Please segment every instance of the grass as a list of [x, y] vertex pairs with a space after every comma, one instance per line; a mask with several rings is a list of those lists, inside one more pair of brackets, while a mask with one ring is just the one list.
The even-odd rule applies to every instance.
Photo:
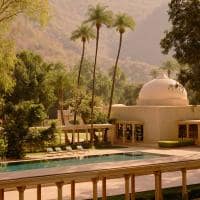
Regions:
[[[174, 187], [170, 188], [167, 188], [162, 190], [163, 192], [163, 199], [166, 200], [182, 200], [182, 196], [181, 191], [182, 193], [182, 188], [180, 187]], [[189, 185], [188, 188], [188, 192], [189, 200], [192, 199], [199, 198], [200, 196], [200, 184], [195, 184], [193, 185]], [[154, 200], [155, 198], [155, 192], [154, 190], [150, 190], [152, 191], [138, 192], [136, 194], [136, 200]], [[114, 196], [111, 196], [107, 197], [107, 200], [124, 200], [124, 195], [118, 195]], [[97, 198], [100, 200], [103, 198]]]

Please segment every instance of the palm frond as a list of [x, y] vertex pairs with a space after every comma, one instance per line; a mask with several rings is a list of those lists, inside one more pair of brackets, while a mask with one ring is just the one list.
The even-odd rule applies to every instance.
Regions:
[[113, 27], [115, 27], [117, 31], [121, 32], [119, 33], [124, 33], [126, 30], [128, 28], [132, 30], [134, 30], [135, 26], [135, 22], [133, 18], [125, 13], [118, 13], [115, 17], [113, 24]]
[[85, 24], [81, 24], [81, 26], [78, 26], [77, 29], [72, 32], [71, 36], [71, 40], [76, 41], [74, 40], [81, 39], [83, 41], [89, 41], [90, 39], [94, 39], [95, 37], [95, 32], [92, 28], [92, 27]]
[[90, 5], [88, 9], [87, 15], [88, 17], [85, 21], [85, 23], [91, 23], [93, 27], [94, 26], [98, 26], [100, 27], [102, 25], [111, 26], [113, 21], [113, 12], [109, 10], [106, 9], [109, 7], [99, 4], [95, 5], [97, 6], [92, 6]]

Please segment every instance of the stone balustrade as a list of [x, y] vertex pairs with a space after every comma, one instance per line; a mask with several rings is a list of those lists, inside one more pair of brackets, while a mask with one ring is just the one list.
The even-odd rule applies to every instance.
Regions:
[[[0, 174], [0, 200], [4, 200], [4, 192], [6, 189], [15, 188], [18, 190], [19, 196], [19, 200], [24, 200], [24, 193], [25, 189], [31, 186], [37, 188], [37, 200], [41, 200], [42, 185], [49, 184], [55, 184], [57, 187], [57, 199], [62, 200], [63, 198], [62, 189], [64, 184], [71, 184], [71, 199], [74, 200], [76, 199], [76, 183], [92, 181], [93, 185], [93, 200], [98, 200], [98, 195], [97, 186], [100, 180], [102, 183], [102, 199], [106, 200], [107, 196], [107, 186], [106, 181], [109, 179], [124, 178], [124, 192], [125, 200], [135, 200], [135, 176], [154, 174], [155, 180], [155, 200], [162, 200], [162, 173], [168, 172], [179, 171], [182, 173], [182, 195], [184, 200], [188, 200], [187, 183], [187, 170], [198, 169], [200, 168], [200, 160], [198, 157], [193, 159], [189, 158], [182, 159], [179, 157], [168, 160], [167, 159], [160, 161], [159, 160], [153, 161], [149, 161], [145, 164], [141, 164], [141, 162], [135, 162], [135, 164], [126, 165], [128, 162], [117, 164], [112, 167], [108, 166], [103, 167], [102, 163], [98, 166], [83, 166], [75, 169], [72, 167], [68, 169], [61, 168], [57, 168], [37, 170], [32, 170], [32, 174], [30, 171], [14, 172], [6, 172]], [[128, 189], [131, 188], [131, 191]]]

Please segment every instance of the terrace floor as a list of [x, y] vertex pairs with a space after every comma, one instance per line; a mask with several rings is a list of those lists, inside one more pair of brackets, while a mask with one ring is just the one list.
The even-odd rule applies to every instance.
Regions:
[[[132, 147], [118, 149], [100, 150], [91, 150], [87, 152], [87, 155], [99, 154], [112, 153], [124, 152], [129, 151], [141, 151], [153, 153], [157, 153], [170, 155], [183, 156], [183, 158], [200, 156], [200, 147], [189, 147], [173, 149], [160, 149], [155, 147], [147, 146]], [[181, 185], [181, 172], [173, 172], [169, 173], [162, 173], [162, 187], [164, 188], [168, 187], [172, 187]], [[144, 176], [136, 176], [136, 192], [150, 190], [154, 189], [154, 176], [152, 175]], [[123, 194], [124, 192], [124, 179], [113, 179], [107, 181], [107, 192], [108, 196], [112, 195]], [[92, 197], [92, 182], [86, 183], [76, 183], [76, 199], [80, 200], [83, 199], [87, 199]], [[57, 189], [54, 185], [49, 187], [42, 187], [42, 200], [57, 200]], [[187, 172], [188, 180], [188, 184], [193, 184], [200, 183], [199, 176], [200, 178], [200, 169], [196, 170], [192, 170]], [[25, 199], [32, 200], [36, 200], [36, 189], [26, 189], [25, 192]], [[5, 200], [18, 200], [18, 191], [9, 191], [5, 193]], [[70, 199], [70, 185], [64, 185], [63, 190], [64, 200]], [[39, 154], [35, 155], [28, 155], [32, 159], [37, 159], [46, 158], [46, 154]], [[101, 196], [101, 181], [98, 182], [98, 188], [99, 196]], [[70, 156], [69, 154], [65, 156]]]

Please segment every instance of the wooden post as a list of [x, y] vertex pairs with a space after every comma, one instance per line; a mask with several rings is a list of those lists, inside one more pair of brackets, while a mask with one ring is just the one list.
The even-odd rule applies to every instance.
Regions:
[[26, 186], [19, 186], [21, 187], [17, 187], [17, 189], [19, 193], [19, 200], [24, 200], [24, 192], [26, 188]]
[[41, 200], [41, 184], [38, 184], [37, 187], [37, 200]]
[[131, 177], [131, 200], [135, 200], [135, 175], [132, 174]]
[[155, 177], [155, 200], [162, 200], [162, 185], [161, 172], [159, 171], [157, 171], [154, 173]]
[[188, 200], [187, 184], [187, 173], [186, 169], [182, 169], [181, 172], [182, 170], [182, 200]]
[[129, 196], [129, 181], [130, 175], [124, 175], [125, 181], [125, 200], [129, 200], [130, 199]]
[[93, 178], [92, 180], [93, 184], [93, 200], [97, 200], [98, 199], [97, 188], [97, 183], [98, 179], [97, 178]]
[[57, 200], [58, 198], [58, 200], [62, 200], [62, 188], [64, 184], [64, 182], [56, 182], [57, 190], [58, 194], [57, 192], [58, 196]]
[[0, 200], [4, 200], [4, 189], [0, 189]]
[[75, 181], [71, 181], [71, 200], [75, 200]]
[[106, 200], [106, 177], [103, 177], [102, 182], [102, 200]]

